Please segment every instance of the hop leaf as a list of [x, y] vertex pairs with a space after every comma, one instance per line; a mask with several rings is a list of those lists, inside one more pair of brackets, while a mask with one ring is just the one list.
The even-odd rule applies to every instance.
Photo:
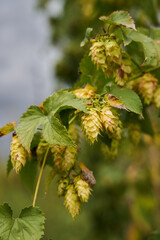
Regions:
[[100, 134], [100, 129], [102, 129], [101, 121], [99, 116], [96, 110], [94, 109], [90, 109], [89, 114], [83, 114], [83, 116], [81, 118], [81, 123], [82, 129], [88, 139], [91, 144], [93, 144], [97, 139], [99, 132]]
[[89, 182], [84, 181], [81, 177], [82, 176], [77, 176], [74, 180], [75, 188], [77, 192], [78, 196], [82, 202], [88, 202], [89, 197], [91, 193], [91, 189], [88, 183]]
[[70, 185], [67, 187], [67, 191], [65, 195], [65, 199], [64, 204], [68, 211], [71, 215], [74, 220], [79, 213], [80, 211], [81, 204], [75, 189], [74, 186], [75, 185]]
[[25, 164], [26, 163], [27, 153], [26, 151], [19, 141], [18, 137], [17, 135], [13, 135], [13, 136], [10, 149], [11, 153], [11, 160], [14, 170], [15, 168], [16, 173], [19, 173], [21, 169]]

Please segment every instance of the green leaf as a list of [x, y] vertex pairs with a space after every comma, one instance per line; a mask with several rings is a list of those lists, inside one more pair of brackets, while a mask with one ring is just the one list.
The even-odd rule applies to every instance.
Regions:
[[80, 47], [86, 46], [85, 45], [88, 41], [90, 38], [91, 34], [93, 30], [93, 28], [87, 28], [86, 31], [85, 36], [81, 43], [80, 42]]
[[11, 156], [10, 154], [7, 162], [7, 176], [9, 176], [9, 174], [13, 168], [13, 166], [11, 160]]
[[160, 40], [160, 27], [155, 27], [151, 26], [150, 31], [151, 35], [154, 40]]
[[67, 130], [60, 122], [58, 119], [50, 115], [51, 116], [46, 116], [45, 120], [43, 124], [43, 136], [46, 141], [50, 144], [55, 145], [68, 145], [75, 146], [72, 141], [69, 137]]
[[23, 209], [19, 217], [20, 218], [13, 218], [12, 215], [12, 211], [10, 207], [6, 202], [5, 204], [0, 206], [0, 234], [1, 240], [38, 240], [42, 237], [44, 228], [44, 221], [45, 219], [41, 211], [38, 207], [31, 207]]
[[[134, 41], [141, 44], [143, 49], [144, 55], [144, 61], [145, 65], [156, 66], [157, 66], [160, 56], [157, 55], [157, 51], [153, 40], [149, 37], [144, 34], [137, 31], [137, 32], [130, 29], [128, 29], [122, 28], [122, 31], [125, 37], [124, 40], [126, 45], [130, 44], [133, 40]], [[125, 40], [126, 38], [126, 42]]]
[[1, 128], [0, 129], [0, 137], [1, 137], [8, 134], [13, 131], [15, 130], [16, 122], [15, 120], [14, 122], [6, 124], [6, 125]]
[[126, 88], [121, 88], [116, 86], [112, 86], [114, 87], [111, 87], [110, 93], [117, 98], [121, 100], [127, 109], [135, 113], [142, 115], [142, 103], [139, 97], [135, 92], [131, 90]]
[[24, 147], [29, 153], [30, 149], [30, 145], [33, 138], [34, 134], [37, 129], [44, 121], [45, 116], [44, 115], [43, 111], [37, 106], [30, 106], [24, 114], [20, 118], [18, 126], [16, 130], [18, 136], [20, 141]]
[[61, 90], [57, 92], [56, 92], [45, 100], [43, 104], [46, 112], [53, 115], [54, 114], [60, 111], [66, 109], [74, 108], [84, 112], [88, 112], [87, 111], [85, 104], [85, 101], [82, 99], [77, 98], [72, 92], [68, 92], [68, 90]]
[[122, 26], [136, 30], [135, 25], [133, 20], [127, 11], [116, 11], [114, 12], [110, 15], [108, 17], [104, 16], [100, 17], [99, 19], [104, 22], [109, 24]]
[[81, 87], [86, 84], [88, 83], [89, 84], [92, 86], [98, 87], [97, 88], [98, 92], [100, 92], [102, 91], [104, 86], [106, 85], [107, 81], [107, 80], [102, 70], [97, 68], [91, 60], [91, 57], [90, 57], [87, 52], [82, 59], [80, 63], [80, 65], [79, 69], [81, 73], [80, 79], [81, 80], [77, 82], [74, 87], [76, 88]]

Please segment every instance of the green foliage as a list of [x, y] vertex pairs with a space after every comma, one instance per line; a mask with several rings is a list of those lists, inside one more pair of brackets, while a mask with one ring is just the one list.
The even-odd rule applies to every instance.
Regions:
[[105, 22], [106, 23], [113, 25], [122, 26], [136, 30], [135, 25], [133, 20], [129, 14], [128, 12], [124, 11], [117, 11], [115, 12], [114, 12], [110, 15], [108, 17], [104, 16], [99, 18], [100, 20]]
[[158, 230], [152, 233], [152, 235], [147, 239], [150, 240], [159, 240], [160, 238], [160, 230]]
[[12, 211], [8, 204], [5, 204], [0, 206], [0, 236], [2, 240], [6, 240], [10, 239], [15, 240], [19, 239], [20, 240], [28, 240], [32, 239], [34, 240], [38, 240], [42, 237], [44, 228], [44, 219], [45, 219], [42, 213], [38, 207], [31, 207], [23, 209], [19, 217], [20, 218], [13, 218], [12, 215]]
[[112, 95], [113, 95], [117, 98], [121, 100], [127, 109], [135, 113], [142, 115], [142, 103], [139, 97], [135, 92], [130, 89], [117, 87], [118, 86], [113, 86], [110, 91]]
[[90, 38], [91, 34], [93, 30], [93, 28], [87, 28], [86, 31], [85, 36], [83, 40], [80, 45], [81, 47], [85, 46], [85, 45], [88, 41]]

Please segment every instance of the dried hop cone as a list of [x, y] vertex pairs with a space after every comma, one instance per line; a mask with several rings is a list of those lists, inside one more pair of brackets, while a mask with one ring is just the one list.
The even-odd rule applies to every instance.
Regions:
[[77, 192], [78, 196], [82, 202], [88, 202], [89, 197], [91, 193], [91, 189], [89, 185], [86, 181], [81, 178], [81, 176], [77, 176], [74, 180], [75, 188]]
[[65, 151], [64, 156], [62, 163], [62, 170], [66, 172], [67, 172], [74, 166], [77, 156], [77, 149], [71, 146], [67, 146]]
[[156, 107], [159, 108], [160, 108], [160, 87], [158, 87], [155, 92], [153, 97], [153, 101]]
[[146, 104], [150, 104], [153, 99], [154, 93], [156, 90], [158, 82], [158, 78], [157, 80], [152, 74], [148, 73], [144, 74], [140, 79], [139, 77], [136, 81], [140, 84], [138, 84], [138, 90], [142, 97], [143, 97], [144, 101]]
[[91, 86], [91, 85], [88, 84], [84, 87], [86, 88], [80, 88], [73, 91], [73, 95], [74, 94], [79, 98], [88, 99], [86, 98], [91, 98], [95, 96], [95, 92], [97, 88]]
[[68, 211], [71, 215], [73, 219], [75, 219], [77, 215], [78, 215], [80, 211], [81, 203], [78, 196], [76, 191], [74, 185], [68, 185], [67, 190], [65, 195], [65, 199], [64, 204]]
[[82, 129], [88, 139], [91, 144], [93, 144], [97, 139], [99, 132], [100, 134], [100, 129], [102, 129], [101, 121], [99, 115], [96, 110], [97, 109], [90, 109], [89, 112], [89, 114], [83, 114], [81, 118], [81, 123]]
[[64, 156], [64, 154], [66, 147], [64, 146], [60, 146], [56, 145], [51, 147], [51, 152], [53, 153], [54, 159], [54, 164], [56, 168], [58, 171], [62, 171], [62, 164]]
[[19, 141], [18, 137], [17, 135], [13, 135], [13, 136], [10, 149], [11, 153], [11, 160], [14, 170], [15, 168], [16, 173], [19, 173], [21, 169], [25, 164], [26, 163], [27, 153], [26, 151]]

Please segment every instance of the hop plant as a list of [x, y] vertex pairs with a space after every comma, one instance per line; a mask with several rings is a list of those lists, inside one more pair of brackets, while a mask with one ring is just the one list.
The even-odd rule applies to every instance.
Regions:
[[81, 123], [82, 129], [90, 143], [92, 144], [97, 140], [98, 134], [99, 134], [101, 129], [102, 129], [102, 126], [101, 121], [99, 115], [96, 110], [97, 109], [90, 109], [89, 112], [89, 114], [83, 114], [81, 118]]
[[66, 189], [68, 185], [69, 181], [66, 179], [62, 179], [59, 181], [58, 188], [58, 196], [64, 196], [64, 195], [66, 191]]
[[100, 117], [102, 124], [104, 127], [109, 136], [111, 135], [113, 138], [113, 134], [116, 138], [120, 139], [121, 137], [121, 123], [119, 119], [115, 116], [113, 114], [110, 107], [103, 107], [100, 112]]
[[141, 137], [141, 131], [140, 127], [138, 123], [133, 123], [131, 124], [130, 124], [128, 129], [129, 133], [129, 136], [131, 140], [134, 145], [138, 145], [140, 141]]
[[78, 144], [79, 140], [79, 131], [75, 124], [71, 124], [69, 127], [68, 132], [69, 135], [72, 140], [75, 144]]
[[57, 146], [52, 146], [51, 149], [52, 154], [53, 152], [54, 160], [54, 164], [57, 170], [61, 172], [62, 170], [62, 165], [64, 154], [66, 148], [65, 146], [61, 146], [55, 145]]
[[92, 60], [97, 66], [102, 68], [102, 70], [106, 75], [108, 77], [113, 77], [115, 74], [115, 69], [118, 67], [116, 66], [121, 64], [121, 49], [115, 39], [109, 38], [103, 36], [99, 36], [96, 38], [91, 40], [92, 44], [89, 55], [90, 55]]
[[42, 138], [41, 140], [40, 138], [40, 141], [36, 151], [37, 155], [37, 159], [40, 163], [43, 159], [44, 155], [45, 154], [48, 147], [48, 143]]
[[73, 219], [75, 219], [77, 215], [78, 215], [80, 211], [81, 203], [78, 196], [74, 186], [73, 184], [71, 185], [72, 184], [68, 185], [67, 190], [65, 196], [64, 204], [66, 208], [71, 215]]
[[78, 98], [82, 98], [85, 99], [94, 97], [95, 95], [96, 88], [91, 86], [91, 85], [88, 84], [84, 87], [86, 88], [80, 88], [73, 91], [73, 95], [74, 93]]
[[77, 154], [77, 149], [71, 146], [67, 146], [69, 147], [66, 147], [63, 160], [62, 163], [62, 170], [66, 172], [68, 172], [74, 165], [76, 160]]
[[82, 202], [88, 202], [89, 197], [91, 193], [91, 189], [88, 183], [81, 178], [81, 176], [77, 176], [74, 180], [75, 188], [77, 192], [78, 196]]
[[154, 103], [157, 108], [160, 108], [160, 87], [158, 87], [154, 93], [153, 100]]
[[27, 157], [27, 153], [26, 151], [19, 141], [18, 137], [17, 135], [13, 135], [13, 136], [10, 149], [11, 153], [11, 160], [14, 170], [15, 168], [16, 173], [19, 173], [22, 167], [25, 165]]
[[116, 155], [117, 157], [119, 145], [119, 140], [115, 139], [112, 139], [110, 148], [108, 145], [107, 145], [103, 143], [101, 145], [101, 149], [104, 156], [110, 159], [115, 159]]

